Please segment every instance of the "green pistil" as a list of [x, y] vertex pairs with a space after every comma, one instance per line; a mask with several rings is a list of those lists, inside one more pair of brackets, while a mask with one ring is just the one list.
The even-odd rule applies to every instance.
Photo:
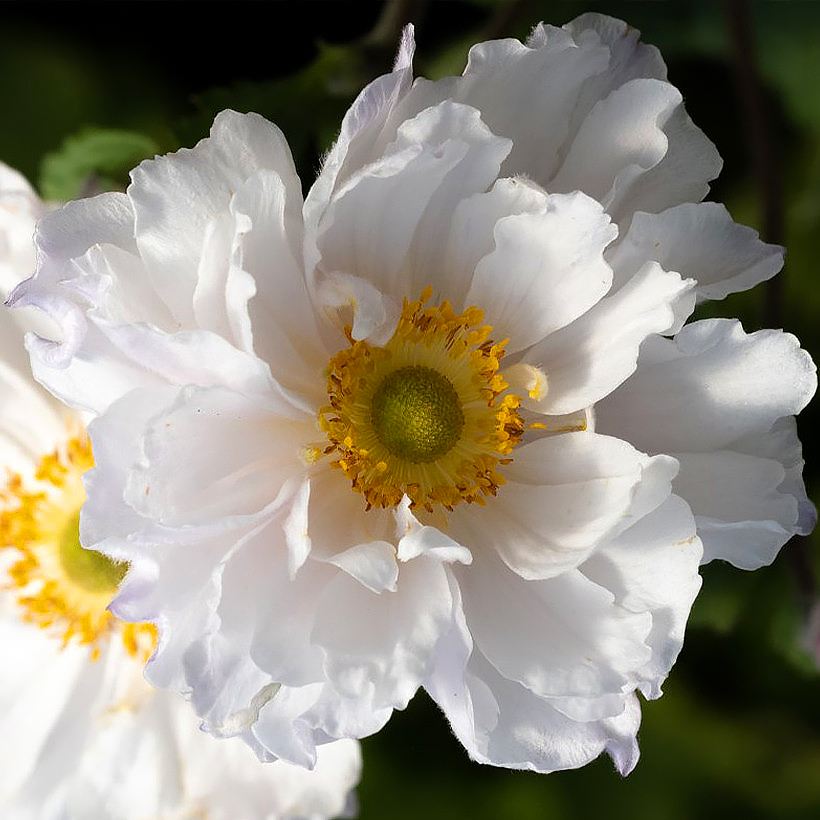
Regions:
[[115, 592], [127, 569], [127, 564], [114, 562], [105, 555], [82, 547], [79, 540], [79, 510], [68, 521], [62, 531], [59, 544], [59, 556], [62, 567], [69, 579], [84, 590], [92, 593]]
[[458, 395], [450, 381], [435, 370], [422, 366], [405, 366], [386, 376], [374, 393], [371, 408], [371, 421], [380, 441], [391, 454], [413, 463], [424, 463], [433, 461], [449, 452], [459, 439], [464, 423], [464, 417]]

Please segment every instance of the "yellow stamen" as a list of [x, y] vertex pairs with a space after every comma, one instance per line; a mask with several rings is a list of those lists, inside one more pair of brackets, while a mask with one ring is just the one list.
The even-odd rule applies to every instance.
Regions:
[[20, 556], [8, 570], [12, 588], [18, 589], [17, 600], [21, 607], [23, 620], [54, 632], [63, 640], [64, 645], [73, 640], [93, 647], [92, 657], [97, 658], [103, 641], [112, 633], [118, 632], [130, 654], [146, 658], [153, 649], [156, 639], [156, 630], [151, 624], [123, 624], [106, 609], [128, 565], [117, 564], [102, 554], [82, 548], [79, 542], [79, 511], [86, 497], [80, 476], [93, 465], [89, 440], [82, 434], [70, 439], [62, 450], [43, 457], [35, 475], [37, 489], [24, 488], [22, 477], [14, 473], [0, 494], [0, 548], [15, 549]]
[[483, 504], [487, 496], [494, 496], [504, 481], [497, 468], [507, 462], [525, 427], [518, 410], [520, 400], [499, 372], [507, 340], [497, 343], [490, 338], [492, 327], [483, 325], [483, 311], [473, 306], [457, 315], [448, 301], [425, 308], [433, 289], [427, 287], [418, 301], [405, 301], [395, 334], [383, 348], [353, 338], [348, 328], [349, 347], [336, 354], [329, 363], [327, 380], [329, 403], [319, 414], [319, 422], [330, 443], [323, 453], [337, 455], [333, 464], [351, 480], [353, 490], [363, 494], [367, 508], [396, 506], [406, 493], [414, 507], [451, 509], [461, 501]]

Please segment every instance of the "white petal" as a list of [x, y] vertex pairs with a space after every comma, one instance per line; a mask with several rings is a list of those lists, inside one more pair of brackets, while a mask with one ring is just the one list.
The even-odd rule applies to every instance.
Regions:
[[[579, 44], [599, 41], [609, 47], [610, 55], [608, 70], [597, 76], [588, 85], [593, 87], [585, 89], [588, 93], [594, 93], [600, 99], [607, 95], [611, 89], [622, 85], [629, 80], [639, 77], [666, 79], [666, 67], [657, 47], [640, 42], [640, 32], [624, 21], [606, 15], [591, 12], [582, 14], [562, 27], [571, 33]], [[534, 40], [540, 39], [543, 26], [538, 25], [527, 43], [534, 47]]]
[[[473, 711], [482, 707], [473, 700], [481, 700], [484, 693], [482, 686], [475, 687], [476, 691], [471, 691], [466, 684], [467, 665], [473, 652], [473, 641], [464, 613], [460, 586], [454, 578], [451, 586], [453, 598], [453, 620], [450, 628], [440, 639], [434, 654], [432, 666], [423, 684], [426, 691], [443, 710], [451, 724], [456, 735], [466, 747], [471, 756], [475, 757], [475, 723]], [[490, 712], [493, 708], [492, 697], [488, 692], [485, 701]]]
[[591, 698], [624, 691], [634, 685], [637, 671], [649, 660], [651, 652], [644, 642], [651, 628], [650, 615], [631, 613], [616, 604], [610, 592], [587, 579], [578, 570], [570, 570], [557, 577], [541, 581], [525, 581], [489, 554], [481, 554], [471, 566], [456, 571], [464, 598], [464, 610], [475, 644], [504, 677], [520, 683], [540, 696]]
[[295, 495], [291, 504], [291, 508], [283, 525], [288, 558], [288, 565], [289, 575], [292, 579], [304, 564], [310, 552], [311, 544], [308, 529], [308, 507], [310, 492], [310, 481], [305, 478]]
[[201, 631], [213, 626], [213, 615], [219, 600], [219, 580], [213, 571], [233, 544], [233, 537], [204, 543], [195, 542], [184, 549], [177, 547], [163, 564], [161, 573], [144, 561], [133, 563], [116, 599], [111, 603], [111, 610], [118, 617], [136, 622], [156, 621], [160, 629], [160, 638], [158, 648], [146, 667], [146, 677], [153, 685], [186, 693], [189, 689], [181, 659], [196, 640], [200, 637]]
[[19, 611], [16, 606], [12, 617], [0, 620], [0, 636], [7, 661], [0, 684], [0, 730], [5, 738], [14, 738], [17, 742], [0, 744], [0, 803], [4, 802], [25, 783], [47, 751], [62, 713], [73, 706], [79, 712], [80, 732], [87, 707], [83, 702], [84, 689], [94, 687], [102, 672], [100, 666], [90, 669], [88, 649], [72, 645], [63, 652], [59, 651], [60, 642], [34, 627], [19, 623]]
[[299, 719], [315, 702], [321, 691], [321, 683], [298, 688], [282, 687], [276, 693], [262, 708], [253, 726], [254, 735], [266, 750], [281, 759], [308, 768], [314, 767], [316, 760], [316, 744], [311, 727], [303, 720]]
[[435, 527], [422, 525], [410, 510], [410, 500], [406, 495], [394, 512], [396, 518], [398, 545], [396, 552], [400, 561], [406, 562], [423, 555], [429, 555], [447, 563], [457, 562], [467, 565], [472, 562], [472, 556], [468, 549]]
[[603, 251], [618, 233], [600, 205], [581, 193], [564, 195], [549, 195], [544, 198], [538, 211], [518, 214], [499, 219], [494, 228], [495, 249], [478, 262], [465, 300], [467, 304], [480, 306], [500, 338], [510, 337], [508, 352], [512, 353], [535, 343], [548, 334], [568, 324], [597, 302], [610, 288], [612, 273], [603, 258]]
[[381, 729], [388, 721], [392, 713], [391, 707], [378, 706], [374, 702], [374, 695], [376, 688], [371, 681], [365, 681], [364, 688], [353, 697], [343, 696], [328, 683], [323, 686], [321, 693], [305, 717], [314, 728], [315, 734], [323, 743], [325, 738], [354, 737], [359, 738], [368, 736]]
[[134, 208], [137, 243], [153, 286], [181, 325], [188, 326], [193, 322], [192, 303], [204, 238], [212, 216], [226, 210], [233, 194], [250, 175], [264, 168], [275, 171], [286, 185], [298, 192], [299, 186], [288, 146], [280, 130], [257, 114], [240, 115], [232, 111], [223, 111], [214, 121], [210, 138], [203, 140], [193, 149], [183, 149], [173, 154], [145, 161], [132, 172], [132, 182], [127, 192]]
[[126, 499], [134, 508], [164, 524], [195, 523], [228, 515], [243, 515], [256, 512], [274, 500], [290, 479], [297, 478], [302, 470], [299, 446], [310, 434], [311, 427], [284, 402], [276, 402], [272, 396], [259, 400], [220, 388], [182, 390], [176, 404], [153, 420], [143, 436], [141, 462], [132, 469], [125, 492]]
[[524, 360], [537, 366], [546, 373], [548, 389], [541, 401], [524, 400], [526, 406], [543, 413], [554, 414], [568, 413], [587, 407], [607, 395], [633, 373], [637, 365], [639, 347], [647, 336], [668, 330], [675, 318], [672, 307], [694, 286], [691, 280], [684, 281], [675, 273], [668, 273], [655, 263], [648, 263], [620, 289], [604, 298], [574, 322], [552, 334], [525, 353]]
[[[368, 281], [357, 276], [341, 272], [334, 272], [323, 277], [317, 288], [316, 297], [318, 304], [329, 313], [328, 319], [342, 330], [345, 324], [351, 324], [351, 333], [355, 340], [368, 339], [371, 344], [384, 345], [389, 341], [395, 331], [400, 312], [400, 302], [393, 297], [384, 294]], [[341, 334], [337, 347], [343, 346]], [[353, 316], [352, 323], [348, 314], [348, 307]]]
[[386, 591], [395, 592], [399, 573], [395, 549], [392, 543], [380, 541], [356, 545], [330, 558], [329, 562], [342, 569], [361, 583], [372, 592], [379, 593]]
[[816, 370], [808, 354], [801, 350], [795, 337], [780, 331], [766, 330], [746, 335], [735, 320], [705, 320], [688, 325], [671, 341], [656, 336], [648, 339], [642, 348], [637, 372], [615, 392], [596, 405], [597, 430], [626, 439], [645, 452], [707, 452], [723, 448], [742, 436], [768, 430], [778, 418], [800, 412], [816, 390]]
[[209, 820], [285, 820], [289, 818], [308, 818], [315, 820], [340, 816], [346, 810], [348, 793], [357, 784], [361, 770], [361, 753], [355, 740], [343, 740], [318, 747], [315, 769], [310, 770], [282, 761], [261, 764], [249, 749], [237, 740], [214, 741], [198, 731], [194, 720], [187, 733], [180, 732], [182, 742], [180, 752], [188, 762], [186, 769], [186, 784], [187, 798], [192, 811], [201, 806], [207, 806]]
[[597, 15], [586, 15], [561, 29], [539, 24], [525, 46], [512, 38], [477, 44], [471, 49], [464, 75], [431, 83], [419, 79], [392, 111], [388, 124], [395, 128], [401, 119], [448, 98], [479, 108], [485, 121], [495, 133], [513, 139], [513, 151], [502, 166], [501, 175], [523, 174], [552, 191], [550, 181], [590, 108], [613, 89], [636, 77], [665, 77], [665, 68], [656, 49], [637, 42], [637, 32], [614, 20]]
[[783, 466], [785, 473], [784, 479], [778, 488], [779, 492], [790, 495], [795, 498], [798, 506], [798, 517], [794, 529], [796, 534], [807, 535], [813, 530], [817, 520], [817, 510], [807, 496], [802, 474], [804, 463], [802, 455], [802, 447], [797, 435], [796, 422], [794, 417], [785, 417], [778, 420], [771, 429], [759, 434], [754, 434], [737, 441], [733, 447], [736, 451], [778, 461]]
[[245, 654], [273, 681], [291, 686], [301, 686], [321, 679], [321, 654], [309, 639], [319, 596], [337, 572], [332, 568], [308, 560], [295, 575], [291, 575], [285, 541], [281, 528], [283, 515], [272, 517], [267, 525], [245, 540], [241, 550], [234, 553], [224, 571], [222, 582], [222, 599], [219, 606], [219, 639], [227, 650], [240, 658]]
[[310, 271], [319, 257], [315, 247], [317, 226], [337, 184], [343, 182], [351, 172], [372, 161], [376, 154], [372, 149], [391, 110], [407, 91], [412, 81], [412, 63], [415, 47], [413, 26], [409, 25], [404, 28], [393, 71], [377, 78], [362, 90], [345, 115], [338, 138], [324, 159], [321, 171], [307, 196], [304, 209], [307, 239], [306, 248], [306, 266]]
[[414, 298], [431, 283], [429, 262], [441, 253], [447, 235], [440, 227], [461, 199], [489, 187], [497, 176], [500, 163], [509, 150], [509, 141], [494, 136], [481, 121], [477, 110], [445, 101], [400, 126], [395, 142], [388, 146], [383, 157], [352, 175], [335, 195], [324, 216], [319, 235], [320, 269], [327, 273], [341, 271], [366, 279], [383, 292], [397, 299]]
[[[332, 563], [356, 575], [357, 557], [362, 559], [361, 569], [366, 569], [371, 560], [376, 562], [370, 569], [380, 568], [371, 581], [378, 577], [388, 584], [396, 568], [392, 517], [388, 511], [376, 510], [365, 511], [365, 506], [361, 495], [353, 492], [350, 480], [339, 471], [325, 468], [316, 470], [310, 477], [311, 491], [308, 512], [307, 530], [311, 543], [311, 555], [313, 559]], [[363, 545], [369, 545], [363, 554], [356, 551]]]
[[[136, 390], [126, 397], [114, 403], [105, 414], [94, 419], [88, 424], [88, 433], [91, 439], [95, 465], [83, 477], [88, 496], [81, 513], [80, 534], [82, 544], [95, 545], [109, 538], [123, 539], [150, 523], [124, 501], [124, 488], [131, 468], [140, 455], [137, 431], [142, 431], [151, 419], [168, 408], [176, 398], [177, 390], [171, 386], [155, 390]], [[121, 560], [130, 560], [135, 556], [123, 555]]]
[[[67, 311], [63, 325], [66, 341], [62, 345], [28, 335], [27, 345], [31, 351], [33, 370], [55, 394], [66, 402], [99, 413], [131, 388], [159, 385], [164, 381], [203, 384], [256, 382], [263, 385], [268, 379], [266, 365], [234, 347], [229, 341], [211, 332], [188, 330], [180, 332], [157, 297], [145, 284], [145, 269], [137, 256], [113, 245], [93, 247], [70, 265], [70, 277], [62, 285], [66, 296], [60, 303]], [[77, 313], [78, 305], [92, 304], [85, 316]], [[209, 313], [206, 317], [219, 330], [223, 326]]]
[[652, 616], [652, 629], [645, 642], [652, 648], [652, 657], [642, 671], [644, 682], [640, 685], [647, 697], [658, 697], [661, 693], [660, 687], [682, 647], [685, 626], [693, 601], [700, 588], [698, 569], [703, 548], [696, 534], [695, 522], [686, 503], [676, 496], [672, 496], [656, 509], [613, 540], [603, 544], [583, 566], [582, 571], [587, 577], [614, 593], [618, 604], [633, 612], [650, 612]]
[[45, 210], [38, 197], [26, 179], [15, 170], [0, 161], [0, 301], [5, 300], [9, 293], [19, 282], [33, 274], [35, 267], [34, 233], [36, 221]]
[[449, 629], [453, 603], [446, 571], [438, 560], [422, 557], [402, 565], [396, 590], [375, 594], [341, 572], [328, 586], [317, 612], [313, 638], [327, 653], [325, 665], [328, 677], [339, 692], [352, 697], [361, 695], [368, 685], [374, 686], [375, 705], [404, 708], [426, 675], [432, 661], [432, 653], [441, 635]]
[[[557, 710], [549, 699], [539, 697], [521, 685], [505, 678], [494, 669], [480, 653], [473, 653], [462, 690], [448, 701], [438, 701], [450, 718], [453, 730], [475, 760], [494, 765], [546, 773], [584, 766], [606, 750], [621, 773], [626, 774], [633, 769], [638, 757], [636, 736], [640, 720], [640, 712], [635, 695], [622, 696], [621, 714], [608, 719], [580, 722], [569, 718]], [[458, 722], [451, 718], [453, 705], [468, 712], [469, 719]]]
[[42, 337], [30, 336], [26, 344], [32, 357], [32, 368], [38, 378], [56, 394], [60, 393], [59, 385], [52, 387], [51, 380], [64, 385], [74, 404], [93, 409], [105, 406], [117, 396], [107, 382], [119, 384], [121, 377], [111, 368], [110, 379], [94, 377], [83, 371], [83, 363], [72, 360], [85, 340], [88, 323], [84, 313], [86, 305], [77, 303], [77, 293], [74, 283], [79, 277], [71, 259], [83, 256], [92, 246], [113, 244], [127, 251], [135, 251], [133, 235], [133, 211], [125, 195], [112, 193], [70, 203], [58, 210], [44, 215], [39, 224], [36, 239], [39, 249], [39, 265], [35, 276], [20, 284], [9, 297], [8, 304], [13, 307], [35, 307], [45, 312], [54, 325], [55, 335]]
[[503, 178], [496, 181], [490, 190], [464, 199], [456, 205], [449, 228], [442, 269], [446, 272], [446, 291], [440, 295], [465, 308], [464, 300], [476, 267], [480, 260], [495, 249], [494, 231], [497, 223], [503, 218], [524, 214], [543, 215], [546, 211], [546, 194], [541, 188], [524, 178]]
[[247, 306], [248, 334], [252, 335], [254, 352], [271, 365], [274, 376], [287, 387], [311, 396], [320, 380], [317, 375], [326, 364], [327, 354], [321, 344], [314, 310], [309, 298], [301, 260], [302, 250], [301, 198], [299, 189], [293, 189], [277, 172], [260, 171], [249, 179], [236, 193], [231, 204], [231, 210], [239, 217], [247, 217], [248, 227], [238, 238], [235, 277], [241, 272], [253, 281], [253, 291]]
[[633, 499], [633, 491], [641, 477], [646, 458], [623, 441], [588, 433], [568, 433], [540, 439], [517, 448], [513, 463], [505, 468], [506, 484], [487, 508], [477, 515], [474, 509], [456, 508], [451, 518], [451, 531], [458, 540], [469, 547], [496, 552], [514, 572], [527, 579], [550, 578], [579, 565], [613, 527], [620, 524]]
[[[66, 424], [61, 409], [46, 392], [34, 383], [27, 370], [17, 371], [5, 357], [6, 349], [0, 341], [0, 390], [0, 463], [4, 471], [0, 484], [5, 484], [7, 470], [30, 475], [42, 456], [54, 450], [56, 444], [65, 437]], [[22, 335], [10, 319], [8, 312], [0, 307], [0, 340], [4, 329], [8, 329], [11, 342], [17, 351], [23, 352]]]
[[704, 562], [719, 558], [743, 569], [756, 569], [772, 562], [780, 548], [797, 531], [798, 501], [793, 495], [779, 490], [785, 479], [785, 471], [780, 461], [724, 450], [711, 453], [689, 453], [677, 455], [682, 469], [675, 483], [675, 491], [686, 499], [696, 517], [699, 533], [705, 545]]
[[236, 265], [237, 247], [240, 236], [246, 234], [250, 227], [250, 220], [243, 214], [232, 214], [225, 212], [214, 216], [205, 228], [195, 287], [192, 296], [194, 322], [200, 327], [207, 328], [227, 339], [235, 346], [247, 352], [253, 349], [246, 304], [255, 295], [256, 287], [252, 277]]
[[597, 103], [582, 124], [559, 171], [550, 183], [550, 191], [582, 190], [602, 203], [617, 222], [627, 221], [636, 210], [658, 211], [686, 201], [700, 201], [708, 190], [708, 182], [720, 171], [720, 160], [713, 146], [684, 113], [681, 94], [668, 83], [652, 79], [635, 79], [625, 84]]
[[[116, 377], [116, 369], [123, 370], [118, 380], [132, 387], [151, 386], [166, 383], [176, 384], [221, 385], [256, 392], [264, 391], [270, 382], [269, 370], [264, 362], [239, 350], [214, 333], [196, 330], [167, 334], [141, 323], [114, 324], [100, 317], [95, 324], [102, 334], [86, 339], [87, 357], [102, 367], [108, 367]], [[120, 394], [128, 387], [123, 387]]]
[[580, 49], [566, 32], [552, 27], [542, 27], [537, 49], [528, 47], [513, 39], [496, 40], [477, 44], [471, 48], [464, 74], [451, 93], [458, 99], [481, 110], [483, 119], [494, 132], [512, 138], [514, 147], [501, 170], [506, 177], [521, 172], [545, 186], [555, 172], [560, 156], [561, 149], [571, 132], [573, 112], [586, 82], [605, 71], [609, 60], [609, 50], [599, 44], [587, 43]]
[[354, 699], [342, 698], [326, 685], [314, 684], [300, 688], [282, 687], [262, 708], [253, 729], [254, 735], [263, 746], [276, 756], [304, 767], [313, 767], [321, 757], [320, 744], [327, 743], [329, 737], [363, 737], [379, 730], [391, 715], [391, 709], [374, 708], [372, 701], [365, 696]]
[[802, 458], [790, 416], [803, 408], [816, 388], [816, 372], [810, 357], [798, 347], [796, 338], [778, 331], [762, 331], [746, 336], [736, 321], [712, 320], [687, 325], [673, 340], [651, 338], [643, 347], [637, 373], [612, 395], [596, 405], [598, 429], [618, 435], [651, 452], [673, 452], [682, 465], [674, 491], [690, 502], [704, 546], [704, 560], [723, 558], [742, 568], [753, 568], [771, 562], [780, 547], [793, 533], [809, 531], [816, 517], [800, 479]]
[[31, 372], [31, 363], [23, 342], [25, 331], [34, 329], [30, 321], [32, 314], [43, 316], [41, 312], [31, 308], [23, 308], [12, 310], [0, 303], [0, 357], [8, 369], [16, 374], [20, 374], [27, 378]]
[[756, 231], [733, 222], [725, 207], [716, 203], [685, 203], [657, 214], [636, 213], [627, 233], [608, 255], [618, 286], [634, 274], [649, 260], [655, 260], [665, 268], [680, 273], [682, 277], [696, 279], [698, 300], [721, 299], [730, 293], [745, 290], [774, 276], [783, 265], [783, 249], [760, 241]]

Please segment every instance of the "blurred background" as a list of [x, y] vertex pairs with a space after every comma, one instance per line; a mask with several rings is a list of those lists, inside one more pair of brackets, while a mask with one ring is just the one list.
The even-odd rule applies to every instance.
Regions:
[[[709, 306], [701, 315], [739, 316], [747, 330], [780, 326], [796, 334], [817, 361], [820, 356], [820, 91], [820, 2], [561, 2], [542, 0], [356, 3], [211, 2], [3, 3], [0, 9], [0, 159], [23, 172], [46, 198], [61, 200], [127, 185], [127, 170], [145, 157], [191, 145], [206, 135], [215, 113], [222, 109], [255, 110], [277, 123], [288, 138], [306, 189], [350, 102], [366, 82], [389, 69], [402, 25], [416, 23], [416, 73], [434, 78], [462, 71], [469, 44], [494, 37], [524, 37], [538, 20], [560, 25], [589, 9], [624, 18], [661, 50], [693, 120], [714, 140], [726, 164], [709, 197], [725, 203], [735, 218], [788, 248], [786, 268], [774, 282]], [[817, 536], [788, 544], [772, 567], [748, 574], [720, 564], [704, 568], [704, 587], [692, 614], [685, 647], [659, 701], [645, 705], [641, 735], [642, 760], [633, 774], [622, 780], [605, 757], [581, 770], [547, 776], [498, 770], [471, 763], [433, 704], [422, 693], [377, 736], [364, 741], [365, 767], [359, 794], [362, 820], [421, 818], [584, 819], [605, 811], [609, 819], [690, 820], [694, 818], [820, 818], [820, 609], [814, 619], [820, 553]], [[820, 453], [816, 432], [820, 403], [817, 399], [799, 419], [810, 496], [820, 502]]]

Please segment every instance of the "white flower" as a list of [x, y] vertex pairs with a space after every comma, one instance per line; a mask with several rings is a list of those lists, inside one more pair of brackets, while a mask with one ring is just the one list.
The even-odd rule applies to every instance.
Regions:
[[[78, 545], [78, 514], [84, 498], [81, 476], [92, 460], [80, 417], [62, 409], [25, 373], [14, 366], [22, 347], [22, 331], [7, 309], [0, 318], [3, 335], [0, 352], [0, 645], [4, 654], [0, 678], [0, 813], [5, 820], [185, 820], [206, 816], [215, 820], [273, 820], [281, 818], [312, 820], [337, 816], [351, 806], [351, 790], [359, 779], [361, 760], [357, 742], [346, 739], [323, 747], [313, 772], [281, 761], [263, 765], [241, 741], [218, 742], [202, 732], [189, 708], [177, 694], [152, 689], [143, 678], [143, 664], [156, 640], [154, 627], [121, 623], [105, 609], [125, 568]], [[33, 269], [33, 222], [42, 210], [37, 199], [23, 178], [0, 164], [0, 262], [4, 291]]]
[[441, 707], [475, 760], [542, 771], [581, 766], [605, 750], [624, 773], [637, 763], [638, 691], [654, 699], [680, 648], [703, 551], [748, 567], [770, 560], [790, 534], [812, 527], [792, 419], [816, 389], [814, 365], [792, 336], [777, 331], [745, 335], [736, 322], [702, 322], [680, 329], [698, 298], [718, 298], [773, 276], [783, 257], [713, 204], [698, 204], [721, 165], [714, 148], [688, 118], [656, 52], [620, 21], [588, 14], [561, 29], [538, 25], [527, 45], [509, 39], [476, 45], [462, 78], [411, 81], [412, 34], [405, 34], [394, 71], [369, 85], [352, 106], [304, 204], [286, 141], [260, 116], [224, 111], [198, 146], [140, 164], [127, 191], [71, 204], [40, 223], [38, 272], [11, 300], [40, 307], [60, 324], [61, 342], [29, 338], [35, 373], [60, 399], [101, 415], [90, 427], [96, 463], [81, 524], [83, 542], [131, 565], [113, 609], [127, 621], [155, 621], [162, 637], [146, 674], [158, 686], [190, 692], [194, 708], [215, 735], [242, 735], [256, 750], [309, 766], [317, 743], [374, 732], [423, 685]]

